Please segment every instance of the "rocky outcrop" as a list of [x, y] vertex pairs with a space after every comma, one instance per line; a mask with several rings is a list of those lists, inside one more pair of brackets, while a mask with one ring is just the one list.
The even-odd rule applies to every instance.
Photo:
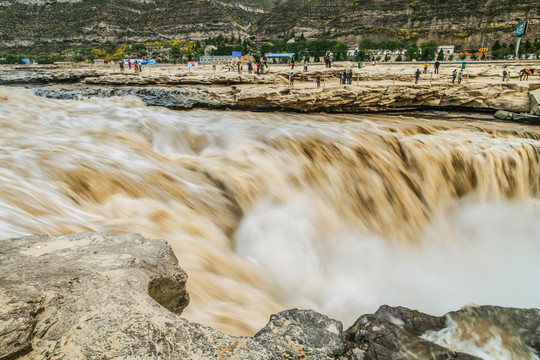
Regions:
[[323, 89], [307, 88], [296, 89], [285, 86], [260, 87], [248, 86], [202, 87], [124, 87], [110, 86], [60, 87], [56, 86], [39, 88], [34, 90], [37, 95], [53, 98], [72, 99], [96, 96], [100, 97], [121, 96], [136, 96], [149, 106], [163, 106], [175, 109], [182, 109], [199, 107], [212, 108], [224, 108], [254, 110], [277, 110], [306, 112], [317, 111], [340, 112], [360, 112], [415, 109], [420, 108], [454, 108], [482, 110], [504, 110], [514, 112], [530, 112], [530, 102], [527, 94], [529, 89], [527, 84], [499, 84], [489, 87], [479, 84], [454, 86], [450, 85], [378, 85], [374, 84], [363, 87], [335, 86]]
[[[444, 317], [436, 317], [402, 307], [381, 306], [375, 314], [361, 316], [346, 332], [346, 338], [354, 344], [356, 348], [361, 349], [365, 359], [389, 360], [394, 359], [457, 359], [468, 360], [486, 358], [499, 358], [500, 354], [509, 354], [518, 358], [535, 358], [540, 352], [540, 330], [537, 326], [540, 315], [540, 309], [517, 309], [492, 306], [470, 306], [456, 312], [450, 312]], [[507, 344], [490, 348], [487, 342], [497, 338]], [[482, 353], [482, 358], [469, 354], [463, 351]], [[519, 333], [516, 339], [512, 335]]]
[[0, 241], [0, 359], [15, 359], [23, 355], [30, 359], [58, 358], [77, 359], [127, 358], [134, 359], [221, 359], [225, 358], [248, 359], [289, 359], [302, 358], [331, 359], [347, 351], [341, 323], [311, 311], [289, 310], [273, 316], [266, 327], [253, 337], [232, 337], [207, 327], [186, 320], [179, 316], [189, 300], [185, 287], [187, 276], [178, 265], [172, 250], [164, 240], [149, 240], [137, 235], [114, 235], [98, 233], [84, 233], [57, 237], [35, 236]]
[[23, 67], [25, 66], [4, 66], [0, 67], [0, 84], [40, 84], [63, 83], [75, 83], [83, 80], [88, 77], [97, 77], [102, 76], [108, 73], [105, 69], [86, 68], [73, 70], [72, 69], [64, 71], [61, 67], [52, 65], [53, 66], [41, 66], [37, 67], [29, 66]]
[[[271, 316], [267, 325], [252, 337], [233, 337], [180, 317], [189, 300], [185, 287], [187, 276], [178, 265], [172, 250], [164, 240], [149, 240], [135, 234], [117, 235], [98, 233], [83, 233], [57, 236], [32, 236], [0, 241], [0, 360], [16, 359], [22, 356], [27, 359], [155, 359], [398, 359], [414, 358], [437, 359], [449, 358], [470, 359], [477, 358], [455, 348], [465, 341], [490, 340], [490, 336], [502, 336], [515, 352], [540, 353], [540, 309], [514, 309], [489, 306], [466, 308], [443, 317], [435, 317], [404, 308], [383, 306], [375, 314], [362, 316], [345, 332], [340, 322], [310, 310], [287, 310]], [[460, 326], [467, 326], [455, 346], [448, 333], [459, 332]], [[487, 327], [475, 328], [476, 323]]]

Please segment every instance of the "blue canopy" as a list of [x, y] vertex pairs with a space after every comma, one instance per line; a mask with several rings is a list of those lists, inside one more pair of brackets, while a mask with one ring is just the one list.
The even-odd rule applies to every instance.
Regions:
[[265, 53], [264, 56], [267, 57], [289, 57], [289, 58], [295, 55], [295, 53]]

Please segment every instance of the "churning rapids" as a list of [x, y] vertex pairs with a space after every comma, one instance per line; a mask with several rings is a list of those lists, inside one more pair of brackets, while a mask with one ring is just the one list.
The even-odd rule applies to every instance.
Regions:
[[536, 308], [540, 305], [540, 205], [540, 127], [468, 120], [436, 120], [398, 116], [261, 113], [196, 110], [180, 112], [148, 107], [133, 98], [92, 99], [84, 101], [61, 101], [35, 97], [30, 90], [0, 88], [0, 238], [5, 239], [31, 234], [57, 234], [88, 231], [141, 234], [146, 237], [167, 239], [190, 278], [187, 285], [192, 300], [182, 316], [232, 334], [249, 334], [265, 325], [270, 314], [291, 307], [310, 308], [350, 324], [361, 314], [375, 311], [380, 304], [403, 305], [436, 315], [473, 303]]

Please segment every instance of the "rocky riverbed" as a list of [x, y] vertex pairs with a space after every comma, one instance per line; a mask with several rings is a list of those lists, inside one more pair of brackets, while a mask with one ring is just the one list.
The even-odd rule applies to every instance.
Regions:
[[[0, 359], [100, 359], [113, 358], [146, 359], [351, 359], [476, 359], [508, 354], [520, 359], [535, 358], [540, 352], [540, 309], [520, 309], [491, 306], [472, 306], [438, 317], [401, 307], [382, 306], [376, 313], [363, 315], [348, 329], [344, 329], [341, 322], [310, 310], [290, 309], [271, 316], [267, 325], [251, 337], [234, 337], [185, 319], [180, 315], [190, 300], [185, 287], [188, 279], [166, 241], [146, 239], [136, 234], [115, 235], [103, 233], [81, 233], [61, 236], [33, 236], [2, 240], [0, 248]], [[501, 342], [492, 343], [492, 338], [498, 338]]]
[[[429, 73], [423, 74], [418, 84], [414, 83], [414, 71], [420, 64], [385, 65], [369, 66], [355, 70], [351, 84], [339, 85], [338, 75], [343, 69], [352, 68], [352, 63], [338, 63], [335, 68], [327, 69], [319, 65], [310, 66], [308, 72], [293, 70], [295, 85], [289, 85], [288, 79], [291, 69], [283, 65], [272, 65], [268, 72], [260, 75], [227, 71], [224, 66], [213, 72], [208, 65], [189, 71], [179, 66], [146, 67], [142, 74], [129, 71], [120, 72], [114, 65], [107, 67], [4, 67], [0, 69], [0, 84], [31, 87], [40, 96], [62, 99], [81, 99], [89, 97], [136, 96], [149, 106], [163, 106], [174, 109], [206, 108], [267, 111], [271, 110], [309, 112], [370, 112], [421, 109], [440, 109], [482, 111], [495, 112], [499, 110], [511, 112], [503, 118], [512, 120], [515, 114], [527, 115], [525, 122], [539, 123], [540, 77], [532, 76], [526, 81], [520, 81], [517, 76], [520, 68], [536, 66], [537, 64], [515, 64], [507, 67], [513, 75], [508, 82], [501, 82], [502, 64], [469, 64], [461, 84], [451, 82], [451, 70], [461, 68], [459, 63], [444, 63], [439, 74]], [[323, 78], [321, 88], [316, 88], [314, 80], [319, 72]], [[523, 121], [524, 117], [516, 116], [516, 120]]]

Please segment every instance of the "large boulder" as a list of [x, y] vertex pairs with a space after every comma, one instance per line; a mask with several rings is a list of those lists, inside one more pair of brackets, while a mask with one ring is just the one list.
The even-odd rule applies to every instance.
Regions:
[[29, 359], [61, 358], [66, 359], [217, 359], [221, 358], [248, 359], [334, 359], [335, 355], [346, 352], [341, 323], [309, 310], [292, 310], [273, 316], [269, 324], [254, 337], [233, 337], [216, 330], [186, 320], [179, 316], [190, 300], [185, 288], [187, 276], [179, 266], [171, 249], [164, 240], [150, 240], [137, 235], [115, 235], [99, 233], [83, 233], [55, 237], [35, 236], [0, 241], [0, 360], [15, 359], [24, 355]]
[[521, 309], [492, 306], [469, 306], [441, 317], [433, 316], [402, 307], [381, 306], [376, 313], [361, 316], [346, 332], [346, 337], [357, 349], [361, 350], [364, 360], [414, 359], [456, 359], [469, 360], [487, 358], [498, 358], [535, 359], [540, 353], [540, 309]]
[[540, 89], [536, 89], [529, 92], [530, 101], [531, 113], [531, 114], [536, 115], [540, 115]]

